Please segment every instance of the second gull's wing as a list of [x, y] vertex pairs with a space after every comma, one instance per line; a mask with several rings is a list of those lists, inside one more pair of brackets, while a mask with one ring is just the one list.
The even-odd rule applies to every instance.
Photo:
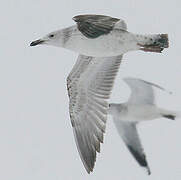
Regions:
[[154, 104], [155, 102], [155, 96], [153, 87], [154, 87], [158, 88], [164, 91], [167, 91], [164, 88], [156, 84], [142, 80], [143, 79], [131, 78], [128, 77], [123, 80], [127, 83], [131, 90], [131, 94], [129, 99], [128, 102], [128, 103], [135, 104]]
[[118, 131], [118, 132], [125, 143], [127, 147], [133, 156], [140, 165], [141, 166], [147, 169], [147, 173], [150, 174], [150, 169], [146, 160], [146, 156], [143, 149], [139, 136], [137, 131], [136, 124], [137, 123], [127, 122], [123, 120], [120, 120], [120, 117], [115, 117], [118, 115], [114, 115], [113, 117], [115, 125]]

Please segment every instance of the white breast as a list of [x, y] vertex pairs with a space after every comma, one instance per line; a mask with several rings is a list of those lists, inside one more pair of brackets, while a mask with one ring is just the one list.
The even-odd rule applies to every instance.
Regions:
[[132, 50], [136, 50], [139, 49], [135, 40], [134, 35], [126, 31], [118, 30], [114, 30], [110, 33], [93, 39], [85, 37], [78, 29], [74, 31], [71, 37], [65, 45], [65, 48], [72, 50], [79, 53], [79, 54], [83, 54], [89, 56], [101, 57], [116, 56], [127, 52]]
[[136, 122], [147, 120], [151, 120], [161, 117], [161, 116], [156, 106], [152, 105], [139, 105], [141, 106], [135, 105], [129, 105], [127, 110], [128, 110], [126, 114], [123, 114], [124, 118], [122, 118], [123, 120], [128, 121], [138, 121]]

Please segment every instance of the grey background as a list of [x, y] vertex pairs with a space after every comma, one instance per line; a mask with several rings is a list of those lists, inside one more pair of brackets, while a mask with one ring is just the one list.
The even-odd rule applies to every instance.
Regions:
[[161, 54], [134, 52], [127, 53], [124, 57], [116, 82], [110, 102], [124, 102], [128, 98], [130, 91], [121, 79], [126, 76], [138, 77], [161, 85], [174, 92], [172, 96], [165, 93], [158, 91], [158, 104], [162, 107], [174, 110], [181, 110], [181, 85], [180, 81], [181, 73], [180, 69], [181, 61], [180, 57], [181, 27], [180, 22], [181, 14], [180, 10], [181, 4], [179, 0], [166, 1], [164, 0], [140, 1], [132, 0], [112, 0], [108, 1], [104, 0], [65, 0], [67, 1], [57, 0], [48, 1], [42, 0], [33, 0], [29, 1], [21, 0], [8, 0], [6, 1], [1, 1], [0, 12], [0, 105], [0, 180], [48, 180], [99, 179], [108, 180], [112, 179], [135, 180], [143, 180], [147, 179], [154, 180], [180, 180], [181, 176], [181, 157], [180, 159], [181, 145], [180, 141], [181, 133], [181, 119], [175, 121], [171, 121], [162, 119], [143, 123], [139, 127], [139, 131], [152, 172], [152, 175], [148, 177], [144, 172], [137, 164], [128, 151], [118, 135], [110, 117], [109, 116], [104, 143], [101, 147], [101, 154], [98, 155], [94, 172], [90, 175], [87, 175], [81, 162], [76, 148], [69, 118], [68, 107], [68, 98], [66, 88], [66, 78], [77, 58], [77, 54], [64, 49], [45, 46], [33, 47], [29, 47], [30, 42], [54, 30], [66, 27], [74, 23], [71, 19], [74, 15], [86, 13], [91, 13], [104, 14], [122, 18], [127, 22], [129, 31], [137, 33], [168, 33], [170, 40], [170, 48], [166, 50]]

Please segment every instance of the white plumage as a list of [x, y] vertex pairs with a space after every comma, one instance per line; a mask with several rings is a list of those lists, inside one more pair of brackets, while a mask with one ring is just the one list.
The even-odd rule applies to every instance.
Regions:
[[112, 116], [117, 129], [121, 137], [134, 157], [141, 166], [146, 168], [149, 175], [151, 173], [148, 164], [146, 160], [146, 157], [138, 135], [136, 126], [137, 124], [138, 123], [142, 121], [151, 120], [159, 118], [167, 118], [173, 120], [178, 117], [179, 113], [167, 110], [160, 108], [157, 107], [155, 103], [155, 96], [153, 88], [154, 87], [158, 88], [165, 91], [165, 89], [157, 85], [140, 79], [132, 78], [125, 78], [124, 80], [129, 86], [131, 90], [131, 93], [129, 98], [127, 102], [120, 104], [110, 104], [109, 112]]
[[115, 18], [109, 16], [99, 15], [81, 15], [73, 17], [73, 19], [78, 24], [67, 28], [56, 31], [50, 33], [44, 37], [31, 43], [30, 45], [33, 46], [40, 44], [53, 45], [53, 46], [62, 47], [76, 52], [87, 56], [98, 57], [104, 57], [117, 56], [125, 53], [129, 51], [140, 50], [152, 52], [162, 52], [163, 48], [168, 48], [168, 38], [167, 34], [163, 34], [143, 35], [135, 34], [127, 31], [127, 27], [125, 22], [123, 20]]

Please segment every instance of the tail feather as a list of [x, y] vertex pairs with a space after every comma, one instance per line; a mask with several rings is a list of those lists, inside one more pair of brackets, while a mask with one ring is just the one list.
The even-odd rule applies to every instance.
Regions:
[[162, 115], [163, 117], [168, 119], [175, 120], [176, 116], [171, 114], [167, 115]]
[[136, 36], [140, 39], [137, 40], [140, 40], [138, 44], [140, 46], [140, 50], [142, 50], [146, 52], [155, 52], [160, 53], [162, 52], [164, 48], [168, 48], [169, 47], [169, 43], [168, 36], [167, 34], [157, 34], [159, 35], [155, 35], [141, 36]]
[[159, 112], [161, 112], [162, 117], [172, 120], [173, 120], [177, 119], [181, 117], [181, 112], [176, 111], [178, 112], [164, 110], [163, 109]]
[[[160, 37], [157, 42], [158, 44], [159, 45], [164, 48], [168, 48], [169, 46], [168, 34], [160, 34]], [[155, 44], [156, 44], [156, 43], [155, 42]]]

